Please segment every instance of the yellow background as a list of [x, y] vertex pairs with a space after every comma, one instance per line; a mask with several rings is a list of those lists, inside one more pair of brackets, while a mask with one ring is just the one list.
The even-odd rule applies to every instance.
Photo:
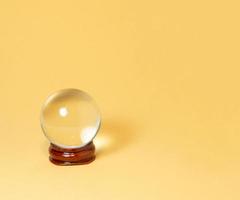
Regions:
[[[181, 0], [160, 1], [156, 0], [141, 1], [133, 0], [113, 1], [109, 0], [89, 1], [58, 1], [54, 0], [34, 1], [25, 1], [1, 0], [0, 5], [0, 152], [0, 200], [29, 199], [56, 199], [60, 200], [87, 199], [107, 199], [111, 200], [126, 199], [200, 200], [239, 200], [240, 168], [240, 101], [239, 86], [240, 62], [239, 58], [240, 50], [240, 14], [238, 1], [227, 1], [207, 0], [199, 1]], [[69, 87], [78, 88], [86, 91], [92, 95], [98, 103], [103, 115], [103, 125], [95, 141], [98, 150], [96, 161], [87, 166], [60, 167], [52, 165], [48, 160], [48, 143], [41, 131], [39, 122], [40, 108], [48, 94], [56, 90]]]

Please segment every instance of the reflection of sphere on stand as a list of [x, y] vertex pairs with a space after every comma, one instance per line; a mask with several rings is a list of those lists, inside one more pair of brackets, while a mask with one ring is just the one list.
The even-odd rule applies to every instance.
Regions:
[[70, 149], [66, 149], [60, 148], [53, 144], [50, 145], [49, 150], [50, 156], [49, 158], [51, 162], [57, 165], [70, 165], [87, 164], [91, 162], [95, 159], [95, 147], [93, 143], [94, 142], [91, 142], [85, 146], [80, 148]]

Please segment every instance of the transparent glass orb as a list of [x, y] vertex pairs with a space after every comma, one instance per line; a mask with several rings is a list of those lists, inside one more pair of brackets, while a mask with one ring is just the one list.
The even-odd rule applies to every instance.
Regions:
[[82, 147], [91, 142], [96, 135], [100, 126], [101, 120], [100, 113], [98, 108], [94, 100], [86, 93], [80, 90], [74, 89], [65, 89], [56, 92], [50, 95], [45, 102], [42, 109], [40, 119], [42, 128], [45, 135], [50, 142], [60, 147], [67, 148], [77, 148]]

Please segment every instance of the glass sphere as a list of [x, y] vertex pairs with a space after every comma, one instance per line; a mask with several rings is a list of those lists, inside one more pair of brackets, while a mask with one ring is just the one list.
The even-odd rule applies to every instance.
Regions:
[[74, 89], [65, 89], [56, 92], [50, 95], [45, 102], [42, 109], [40, 119], [42, 128], [45, 135], [51, 143], [63, 148], [77, 148], [82, 147], [91, 142], [96, 135], [99, 129], [101, 121], [100, 113], [98, 108], [94, 100], [86, 93], [80, 90]]

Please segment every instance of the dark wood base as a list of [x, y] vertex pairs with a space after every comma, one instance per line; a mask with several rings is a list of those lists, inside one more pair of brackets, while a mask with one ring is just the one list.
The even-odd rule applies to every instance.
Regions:
[[88, 164], [95, 160], [95, 146], [92, 141], [91, 143], [90, 143], [83, 147], [79, 148], [68, 149], [59, 147], [51, 143], [49, 149], [50, 157], [49, 155], [49, 160], [54, 164], [64, 166], [75, 165], [79, 165]]

